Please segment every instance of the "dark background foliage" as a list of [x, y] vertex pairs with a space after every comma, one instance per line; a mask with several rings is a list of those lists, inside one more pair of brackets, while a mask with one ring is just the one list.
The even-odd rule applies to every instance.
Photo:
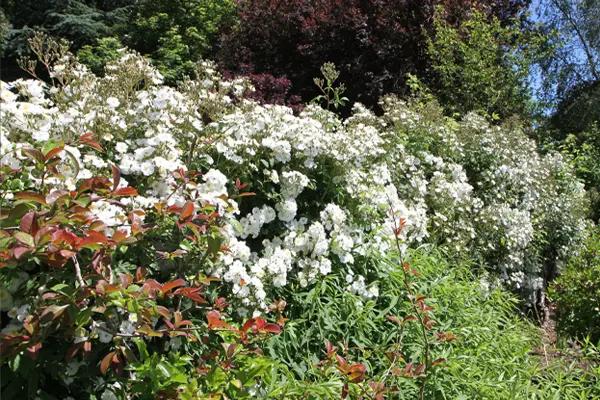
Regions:
[[16, 63], [17, 58], [26, 54], [28, 50], [27, 40], [35, 30], [43, 31], [51, 35], [64, 38], [72, 42], [72, 48], [77, 49], [84, 45], [93, 43], [97, 40], [121, 30], [126, 23], [131, 9], [131, 1], [123, 0], [5, 0], [2, 5], [2, 10], [6, 17], [8, 23], [6, 36], [3, 40], [2, 76], [4, 80], [9, 80], [22, 75]]
[[455, 25], [469, 16], [474, 7], [490, 17], [495, 16], [508, 25], [527, 5], [527, 1], [505, 1], [479, 2], [460, 0], [441, 1], [437, 0], [420, 1], [414, 0], [341, 0], [313, 1], [299, 0], [285, 1], [241, 0], [238, 7], [238, 24], [223, 34], [219, 60], [225, 68], [241, 73], [254, 72], [286, 77], [292, 82], [291, 93], [299, 95], [307, 102], [317, 94], [312, 79], [319, 74], [319, 68], [325, 62], [334, 62], [341, 72], [340, 81], [345, 82], [348, 88], [346, 95], [353, 101], [358, 101], [370, 106], [376, 105], [380, 96], [386, 93], [407, 94], [406, 73], [417, 74], [426, 84], [431, 81], [430, 61], [426, 49], [427, 36], [432, 30], [436, 6], [444, 5], [444, 19]]

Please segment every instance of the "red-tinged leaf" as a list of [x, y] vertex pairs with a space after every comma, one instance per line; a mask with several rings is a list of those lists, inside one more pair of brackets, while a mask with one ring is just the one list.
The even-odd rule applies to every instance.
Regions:
[[123, 187], [117, 189], [112, 192], [112, 195], [116, 197], [133, 197], [138, 196], [138, 193], [136, 189], [132, 187]]
[[98, 281], [97, 280], [95, 287], [95, 289], [96, 295], [101, 296], [106, 294], [106, 293], [105, 289], [108, 284], [108, 283], [106, 280], [102, 279]]
[[162, 285], [161, 289], [160, 289], [163, 294], [166, 294], [172, 290], [178, 287], [184, 286], [186, 285], [186, 281], [180, 278], [173, 281], [168, 282], [163, 285]]
[[84, 179], [86, 180], [79, 181], [77, 185], [77, 193], [80, 194], [92, 189], [93, 183], [92, 179]]
[[37, 221], [36, 214], [34, 211], [30, 211], [22, 217], [19, 225], [21, 230], [29, 234], [34, 235], [36, 234], [39, 228]]
[[132, 275], [128, 274], [121, 273], [120, 275], [119, 273], [119, 280], [120, 282], [122, 287], [126, 289], [128, 287], [133, 283], [133, 279]]
[[245, 183], [241, 183], [241, 182], [238, 177], [235, 182], [235, 185], [238, 190], [242, 190], [248, 186], [249, 185]]
[[[60, 158], [56, 158], [46, 162], [45, 169], [52, 175], [58, 175], [59, 173], [57, 166], [62, 162]], [[71, 153], [67, 152], [65, 152], [65, 154], [69, 154], [69, 158], [70, 158], [72, 162], [76, 163], [77, 161]], [[77, 169], [76, 174], [72, 174], [75, 176], [79, 173]]]
[[93, 255], [92, 257], [92, 261], [91, 263], [92, 267], [96, 273], [101, 275], [103, 272], [105, 261], [106, 255], [103, 248], [100, 250], [96, 250]]
[[327, 353], [327, 357], [329, 358], [333, 356], [337, 350], [329, 340], [326, 340], [325, 343]]
[[57, 297], [62, 296], [58, 293], [54, 292], [44, 292], [46, 293], [42, 294], [41, 298], [46, 301], [53, 300], [55, 300]]
[[157, 306], [156, 308], [158, 313], [166, 319], [169, 320], [171, 319], [171, 313], [166, 307], [162, 306]]
[[97, 142], [94, 139], [93, 133], [89, 132], [84, 134], [79, 138], [79, 142], [93, 148], [98, 151], [102, 152], [104, 151], [101, 145]]
[[26, 353], [28, 357], [34, 360], [37, 359], [37, 358], [42, 347], [42, 343], [37, 343], [33, 345], [28, 347], [27, 348], [27, 353]]
[[93, 231], [104, 232], [106, 229], [106, 224], [103, 222], [99, 220], [95, 220], [97, 221], [92, 222], [89, 227], [89, 230]]
[[272, 323], [266, 323], [261, 329], [261, 331], [270, 333], [275, 334], [280, 334], [282, 330], [280, 326], [276, 324]]
[[207, 304], [207, 302], [205, 298], [200, 295], [201, 289], [202, 288], [179, 288], [172, 294], [176, 295], [180, 295], [188, 298], [199, 304]]
[[356, 364], [351, 365], [348, 369], [347, 375], [350, 381], [354, 383], [356, 383], [360, 382], [365, 379], [364, 378], [366, 373], [366, 367], [364, 364], [360, 363], [356, 363]]
[[[35, 327], [33, 323], [32, 324], [33, 317], [31, 316], [27, 316], [23, 322], [23, 327], [27, 332], [29, 335], [33, 335], [37, 326], [37, 323]], [[28, 340], [29, 340], [29, 338], [25, 339]]]
[[335, 355], [338, 366], [343, 372], [345, 372], [348, 366], [347, 361], [341, 356], [337, 354]]
[[457, 339], [456, 335], [451, 332], [438, 332], [436, 335], [438, 340], [442, 342], [449, 342]]
[[60, 306], [56, 305], [51, 305], [43, 309], [43, 310], [40, 316], [40, 322], [48, 322], [56, 319], [60, 317], [65, 311], [69, 306], [70, 305], [64, 305]]
[[196, 368], [196, 372], [201, 376], [205, 376], [212, 370], [208, 367], [203, 365]]
[[237, 345], [236, 343], [232, 343], [227, 346], [226, 355], [227, 358], [232, 358], [234, 354], [237, 347]]
[[105, 355], [100, 364], [100, 372], [104, 375], [105, 375], [113, 361], [113, 357], [117, 354], [113, 351]]
[[142, 267], [138, 267], [136, 270], [135, 276], [136, 282], [140, 282], [144, 280], [147, 273], [147, 271], [146, 269]]
[[33, 148], [29, 148], [27, 149], [23, 149], [22, 152], [26, 154], [29, 158], [35, 161], [42, 163], [45, 161], [45, 157], [43, 153], [39, 150]]
[[186, 173], [184, 169], [182, 168], [178, 168], [177, 170], [173, 172], [173, 174], [174, 178], [180, 180], [184, 180], [186, 176]]
[[15, 246], [12, 250], [14, 258], [18, 260], [19, 259], [23, 257], [26, 254], [32, 251], [32, 249], [28, 247], [20, 246], [16, 247]]
[[421, 375], [425, 372], [426, 368], [425, 364], [418, 364], [414, 371], [414, 373], [416, 376], [420, 376]]
[[385, 395], [388, 391], [383, 383], [373, 381], [369, 381], [369, 385], [375, 394], [375, 396], [374, 400], [383, 400], [385, 399]]
[[175, 327], [178, 328], [182, 326], [186, 326], [193, 325], [193, 323], [192, 322], [188, 320], [184, 320], [182, 315], [181, 312], [177, 311], [174, 314]]
[[41, 246], [46, 244], [47, 243], [52, 239], [52, 235], [56, 227], [46, 226], [38, 230], [34, 236], [34, 240], [37, 246]]
[[75, 243], [78, 248], [89, 248], [93, 249], [99, 245], [108, 244], [108, 239], [103, 233], [95, 231], [88, 231], [85, 237], [81, 238]]
[[[171, 205], [166, 208], [166, 211], [170, 213], [180, 213], [183, 207], [182, 207], [175, 205]], [[158, 203], [156, 203], [155, 206], [156, 207], [158, 211], [162, 211], [164, 209], [165, 205], [164, 203], [160, 202]]]
[[34, 238], [30, 234], [20, 231], [18, 231], [13, 234], [13, 238], [17, 240], [19, 242], [31, 248], [35, 246]]
[[220, 297], [215, 300], [214, 307], [221, 311], [225, 310], [228, 306], [229, 305], [227, 301], [224, 297]]
[[76, 235], [69, 231], [64, 229], [60, 229], [52, 232], [52, 241], [54, 245], [67, 244], [73, 247], [77, 243], [79, 239]]
[[192, 202], [188, 201], [183, 207], [181, 211], [179, 219], [181, 220], [179, 221], [184, 221], [188, 219], [188, 218], [192, 216], [195, 208], [194, 204]]
[[14, 198], [20, 200], [42, 204], [46, 204], [46, 200], [45, 198], [42, 194], [30, 191], [22, 191], [24, 192], [19, 192], [14, 194]]
[[112, 171], [113, 183], [112, 191], [114, 192], [117, 188], [120, 182], [121, 177], [121, 173], [119, 168], [115, 165], [113, 163], [111, 166]]
[[424, 316], [424, 324], [427, 329], [427, 330], [431, 330], [436, 323], [434, 320], [430, 319], [426, 316]]
[[440, 358], [435, 360], [434, 360], [431, 365], [434, 366], [436, 366], [441, 364], [447, 361], [446, 360], [445, 358]]
[[131, 212], [131, 213], [139, 217], [143, 217], [147, 214], [146, 213], [144, 210], [140, 209], [136, 209]]
[[54, 190], [48, 194], [45, 199], [45, 202], [50, 205], [55, 203], [57, 201], [62, 198], [70, 198], [70, 192], [69, 192], [65, 190]]
[[221, 320], [221, 316], [219, 312], [215, 310], [212, 310], [207, 313], [208, 328], [213, 330], [218, 329], [224, 329], [231, 330], [232, 328], [231, 326], [224, 321]]
[[349, 393], [349, 387], [348, 383], [345, 383], [343, 386], [341, 394], [341, 399], [346, 399], [348, 397]]
[[47, 254], [47, 258], [46, 260], [48, 264], [49, 265], [55, 268], [61, 268], [65, 266], [69, 259], [62, 257], [59, 252], [53, 252]]
[[150, 279], [146, 280], [142, 287], [145, 292], [151, 295], [161, 291], [162, 287], [162, 285], [155, 280], [153, 279]]
[[76, 255], [76, 252], [70, 250], [64, 249], [63, 249], [59, 251], [59, 253], [62, 257], [66, 258], [70, 258]]
[[44, 161], [46, 161], [50, 160], [61, 152], [64, 148], [64, 146], [58, 146], [53, 148], [46, 153], [44, 157]]
[[158, 332], [154, 330], [150, 327], [146, 325], [141, 327], [136, 330], [137, 332], [145, 335], [151, 337], [162, 337], [163, 335], [163, 333], [162, 332]]
[[255, 323], [255, 319], [253, 318], [250, 319], [244, 323], [241, 329], [242, 332], [246, 333], [249, 329], [253, 327]]
[[[178, 223], [179, 228], [182, 229], [184, 226], [189, 228], [194, 234], [194, 236], [188, 236], [189, 240], [200, 242], [203, 238], [206, 231], [206, 225], [199, 226], [192, 222], [187, 222], [182, 224]], [[209, 237], [209, 250], [214, 254], [218, 249], [211, 247], [211, 243], [214, 243], [214, 239], [212, 242], [210, 241], [211, 237]]]
[[252, 318], [245, 323], [242, 328], [242, 331], [245, 332], [252, 328], [255, 333], [265, 333], [269, 332], [274, 333], [279, 333], [281, 330], [279, 326], [275, 324], [271, 324], [266, 322], [263, 318]]
[[131, 231], [134, 236], [138, 234], [139, 233], [143, 233], [145, 230], [142, 226], [140, 218], [134, 215], [134, 214], [130, 214], [132, 215], [131, 222]]
[[170, 320], [166, 319], [164, 321], [167, 326], [169, 330], [174, 330], [175, 328], [175, 326]]

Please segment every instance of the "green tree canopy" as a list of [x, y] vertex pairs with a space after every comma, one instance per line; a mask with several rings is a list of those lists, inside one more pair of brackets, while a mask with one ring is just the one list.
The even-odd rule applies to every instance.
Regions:
[[428, 41], [428, 50], [434, 75], [431, 87], [440, 100], [449, 111], [461, 114], [474, 110], [501, 117], [507, 117], [514, 114], [523, 116], [532, 114], [531, 94], [527, 83], [532, 63], [542, 55], [544, 37], [533, 30], [523, 29], [517, 21], [507, 24], [494, 17], [490, 19], [481, 13], [476, 11], [457, 26], [453, 26], [440, 17], [441, 8], [435, 18], [434, 33]]

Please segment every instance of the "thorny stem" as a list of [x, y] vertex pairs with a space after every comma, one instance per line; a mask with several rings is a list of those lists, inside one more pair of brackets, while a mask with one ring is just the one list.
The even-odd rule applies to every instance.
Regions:
[[400, 241], [398, 235], [401, 229], [398, 223], [393, 207], [389, 198], [388, 198], [394, 226], [394, 235], [396, 248], [400, 259], [401, 268], [403, 275], [403, 283], [408, 294], [408, 298], [411, 304], [413, 311], [418, 319], [421, 330], [421, 333], [425, 349], [424, 359], [425, 368], [423, 381], [419, 391], [419, 399], [424, 400], [424, 392], [428, 377], [428, 373], [430, 365], [430, 345], [425, 325], [422, 314], [420, 313], [416, 303], [416, 297], [410, 285], [410, 279], [404, 265], [402, 258], [402, 253], [400, 245]]

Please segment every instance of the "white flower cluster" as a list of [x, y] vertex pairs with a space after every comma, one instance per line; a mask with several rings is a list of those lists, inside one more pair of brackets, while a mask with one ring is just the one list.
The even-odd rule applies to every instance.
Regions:
[[[530, 301], [535, 302], [539, 290], [543, 287], [542, 270], [549, 264], [559, 269], [568, 256], [566, 249], [573, 251], [581, 241], [586, 223], [584, 219], [585, 195], [582, 184], [575, 178], [568, 164], [556, 153], [541, 155], [536, 151], [535, 143], [515, 125], [491, 126], [480, 116], [471, 113], [461, 121], [445, 122], [442, 117], [424, 119], [414, 112], [409, 105], [389, 96], [382, 103], [386, 111], [384, 118], [388, 119], [402, 142], [408, 144], [416, 142], [427, 143], [427, 150], [416, 154], [424, 162], [416, 173], [428, 180], [426, 198], [433, 229], [432, 234], [459, 252], [466, 252], [474, 258], [481, 259], [498, 272], [505, 282], [527, 295]], [[404, 174], [413, 180], [415, 174], [405, 169]]]
[[[123, 182], [134, 181], [144, 192], [123, 204], [147, 209], [158, 201], [182, 205], [184, 190], [201, 205], [214, 204], [227, 222], [223, 228], [227, 249], [210, 272], [230, 283], [233, 291], [247, 306], [265, 308], [270, 288], [284, 286], [293, 280], [303, 287], [334, 271], [347, 277], [348, 290], [365, 298], [377, 297], [377, 286], [368, 273], [357, 274], [357, 264], [390, 251], [393, 238], [398, 235], [403, 250], [427, 241], [482, 261], [502, 274], [505, 281], [530, 292], [538, 287], [542, 262], [561, 262], [578, 239], [585, 223], [578, 213], [582, 207], [583, 189], [572, 177], [565, 163], [554, 154], [540, 156], [524, 133], [513, 127], [493, 127], [473, 114], [459, 122], [433, 116], [424, 117], [407, 104], [390, 97], [383, 100], [384, 115], [379, 117], [357, 104], [351, 117], [344, 120], [312, 104], [297, 116], [287, 107], [256, 104], [241, 97], [249, 88], [245, 80], [222, 81], [211, 62], [200, 65], [197, 79], [184, 82], [179, 90], [161, 85], [161, 76], [139, 55], [124, 53], [121, 59], [107, 66], [105, 77], [97, 77], [80, 66], [58, 68], [54, 73], [72, 76], [63, 87], [49, 88], [36, 81], [2, 82], [0, 94], [0, 153], [2, 165], [18, 168], [24, 155], [19, 151], [30, 143], [53, 139], [68, 142], [92, 131], [106, 151], [101, 154], [81, 146], [72, 148], [72, 179], [90, 176], [114, 163], [122, 170]], [[122, 208], [98, 201], [92, 211], [110, 227], [126, 223]], [[235, 201], [227, 199], [229, 182], [241, 177], [257, 195]], [[172, 175], [176, 170], [205, 170], [201, 184], [178, 185]], [[558, 251], [544, 252], [544, 243], [551, 243]], [[543, 254], [556, 254], [556, 260], [543, 260]]]

